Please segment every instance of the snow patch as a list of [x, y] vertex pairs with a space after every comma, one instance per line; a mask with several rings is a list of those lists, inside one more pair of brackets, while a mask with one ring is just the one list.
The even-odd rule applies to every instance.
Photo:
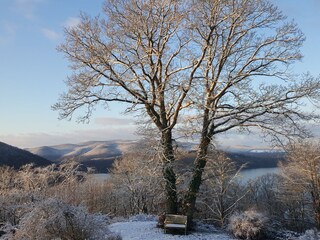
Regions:
[[224, 233], [220, 233], [209, 231], [203, 227], [196, 232], [189, 232], [188, 235], [179, 235], [165, 234], [163, 230], [156, 227], [157, 221], [135, 221], [138, 219], [133, 219], [129, 222], [119, 222], [111, 224], [109, 228], [112, 232], [120, 234], [123, 240], [140, 240], [144, 239], [161, 240], [170, 240], [174, 239], [187, 240], [232, 240], [236, 239]]

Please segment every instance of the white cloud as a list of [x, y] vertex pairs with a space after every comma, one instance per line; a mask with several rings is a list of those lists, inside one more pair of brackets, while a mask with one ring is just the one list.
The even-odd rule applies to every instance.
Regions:
[[132, 125], [131, 127], [107, 128], [87, 130], [82, 130], [70, 132], [62, 133], [28, 133], [18, 134], [0, 135], [0, 141], [15, 146], [22, 148], [46, 146], [69, 143], [77, 143], [89, 141], [94, 141], [117, 140], [133, 140], [139, 138], [135, 133], [135, 129]]
[[246, 134], [246, 133], [241, 134], [235, 130], [227, 133], [221, 134], [219, 134], [216, 138], [218, 145], [224, 149], [244, 149], [259, 148], [264, 149], [262, 148], [270, 147], [270, 140], [269, 142], [265, 141], [267, 139], [263, 139], [259, 134], [254, 132]]
[[56, 32], [50, 29], [46, 28], [42, 28], [41, 30], [44, 36], [50, 40], [55, 41], [59, 39], [60, 37], [60, 35]]
[[36, 6], [40, 3], [44, 2], [46, 0], [15, 0], [15, 10], [21, 14], [26, 18], [30, 20], [34, 20], [36, 17]]
[[96, 118], [94, 121], [96, 124], [106, 126], [117, 126], [130, 125], [134, 123], [134, 120], [130, 119], [120, 118], [104, 117], [106, 118]]
[[72, 28], [77, 27], [80, 23], [81, 22], [80, 18], [72, 17], [68, 18], [64, 23], [63, 26], [67, 28]]

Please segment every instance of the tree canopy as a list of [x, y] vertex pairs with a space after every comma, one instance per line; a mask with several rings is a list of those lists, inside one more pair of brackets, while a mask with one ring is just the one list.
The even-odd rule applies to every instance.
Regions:
[[198, 153], [193, 168], [194, 173], [184, 200], [185, 210], [188, 215], [192, 216], [203, 172], [206, 162], [209, 145], [217, 134], [238, 128], [243, 129], [257, 127], [266, 133], [278, 136], [301, 136], [307, 133], [306, 123], [311, 120], [320, 119], [318, 115], [301, 106], [306, 100], [319, 98], [320, 81], [309, 75], [295, 76], [290, 72], [290, 66], [302, 58], [300, 48], [304, 40], [304, 36], [295, 23], [287, 20], [280, 10], [267, 0], [203, 0], [199, 1], [175, 0], [107, 0], [104, 5], [102, 16], [92, 17], [82, 14], [80, 23], [77, 27], [65, 29], [65, 42], [57, 48], [69, 59], [74, 73], [67, 80], [68, 92], [62, 94], [57, 104], [52, 108], [60, 111], [60, 118], [70, 118], [76, 110], [85, 107], [86, 111], [80, 120], [89, 119], [96, 104], [101, 103], [107, 105], [112, 102], [123, 102], [129, 104], [127, 111], [141, 111], [159, 131], [162, 147], [163, 173], [167, 183], [168, 212], [178, 212], [175, 174], [171, 165], [175, 158], [174, 155], [172, 130], [176, 128], [178, 123], [184, 126], [188, 136], [193, 135], [199, 139]]

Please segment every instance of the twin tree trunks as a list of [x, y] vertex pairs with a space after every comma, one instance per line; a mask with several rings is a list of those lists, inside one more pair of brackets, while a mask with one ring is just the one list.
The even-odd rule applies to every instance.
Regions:
[[[188, 216], [188, 225], [192, 224], [193, 217], [195, 209], [197, 195], [199, 191], [202, 180], [202, 176], [206, 163], [206, 159], [208, 147], [210, 143], [210, 138], [202, 138], [202, 142], [200, 143], [198, 152], [194, 163], [194, 167], [191, 179], [187, 190], [185, 196], [180, 196], [184, 199], [179, 202], [178, 197], [176, 183], [176, 175], [173, 168], [173, 162], [175, 161], [174, 152], [172, 144], [172, 134], [170, 130], [167, 130], [162, 133], [162, 140], [163, 154], [162, 158], [163, 164], [163, 175], [166, 181], [165, 189], [166, 193], [167, 202], [166, 203], [166, 213], [171, 214], [183, 214]], [[178, 204], [181, 202], [181, 205]]]

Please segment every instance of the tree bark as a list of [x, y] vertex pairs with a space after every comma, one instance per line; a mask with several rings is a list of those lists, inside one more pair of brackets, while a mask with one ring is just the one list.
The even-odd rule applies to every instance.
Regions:
[[162, 148], [163, 175], [165, 180], [166, 204], [166, 213], [176, 214], [178, 211], [178, 207], [176, 183], [176, 176], [173, 167], [173, 163], [175, 159], [174, 154], [174, 152], [172, 144], [172, 134], [171, 129], [167, 129], [162, 132], [162, 136], [161, 140]]
[[313, 189], [315, 190], [311, 191], [312, 201], [313, 199], [313, 205], [315, 217], [315, 221], [318, 229], [320, 229], [320, 199], [317, 189]]
[[198, 152], [196, 157], [191, 181], [190, 181], [188, 190], [184, 200], [184, 209], [185, 213], [188, 217], [188, 220], [191, 224], [192, 222], [195, 210], [196, 200], [202, 181], [202, 176], [207, 160], [207, 155], [208, 149], [210, 142], [210, 138], [206, 136], [204, 137], [203, 137], [199, 146]]

